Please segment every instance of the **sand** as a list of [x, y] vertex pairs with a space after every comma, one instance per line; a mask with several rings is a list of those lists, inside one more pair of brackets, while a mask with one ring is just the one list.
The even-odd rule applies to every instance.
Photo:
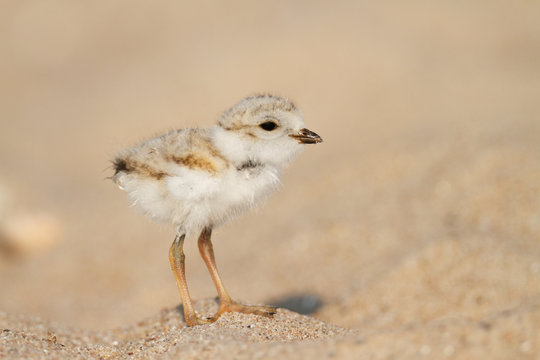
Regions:
[[[473, 1], [466, 3], [421, 1], [236, 3], [226, 5], [128, 1], [79, 3], [6, 1], [2, 13], [0, 87], [0, 359], [142, 358], [219, 359], [310, 358], [359, 359], [534, 359], [540, 356], [540, 61], [540, 6], [534, 2]], [[291, 97], [305, 114], [306, 126], [324, 137], [324, 143], [308, 147], [284, 174], [282, 187], [262, 208], [214, 231], [214, 245], [218, 266], [231, 297], [250, 303], [273, 304], [281, 308], [273, 319], [227, 313], [215, 324], [187, 328], [178, 307], [180, 301], [166, 255], [174, 232], [139, 215], [107, 177], [111, 175], [110, 160], [118, 150], [171, 128], [212, 125], [224, 109], [250, 93], [268, 91]], [[215, 291], [192, 238], [186, 240], [187, 279], [199, 313], [210, 314], [216, 309]]]
[[[1, 323], [3, 327], [2, 340], [5, 346], [0, 354], [16, 358], [56, 358], [62, 356], [66, 358], [102, 358], [106, 359], [122, 357], [143, 358], [184, 358], [188, 359], [237, 358], [248, 358], [258, 353], [269, 355], [269, 344], [289, 344], [296, 342], [342, 337], [351, 331], [282, 309], [271, 319], [252, 315], [234, 314], [227, 314], [214, 323], [204, 326], [186, 327], [178, 307], [161, 311], [157, 316], [143, 320], [133, 326], [116, 329], [111, 331], [93, 332], [70, 329], [62, 326], [45, 323], [37, 319], [28, 319], [2, 314]], [[196, 307], [203, 313], [209, 313], [217, 309], [213, 300], [196, 302]]]
[[[109, 359], [124, 358], [141, 359], [150, 358], [173, 359], [261, 359], [280, 358], [301, 359], [305, 358], [386, 359], [398, 358], [411, 359], [422, 357], [467, 359], [487, 357], [495, 359], [520, 358], [535, 358], [534, 348], [540, 339], [537, 329], [540, 324], [540, 298], [515, 308], [493, 313], [478, 321], [460, 315], [428, 322], [415, 322], [385, 331], [370, 331], [366, 334], [356, 331], [349, 330], [285, 310], [279, 310], [273, 319], [243, 314], [226, 314], [214, 323], [204, 326], [186, 327], [178, 308], [162, 310], [158, 315], [131, 326], [108, 331], [90, 331], [76, 330], [37, 319], [32, 319], [0, 313], [0, 324], [2, 328], [0, 354], [3, 358], [84, 359], [90, 358]], [[203, 313], [216, 308], [214, 300], [198, 301], [196, 305]]]

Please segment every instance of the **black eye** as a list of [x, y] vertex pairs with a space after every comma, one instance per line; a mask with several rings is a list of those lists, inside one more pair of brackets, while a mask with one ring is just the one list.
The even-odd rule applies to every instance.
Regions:
[[271, 121], [266, 121], [268, 122], [261, 123], [259, 126], [263, 129], [267, 131], [271, 131], [277, 128], [278, 126], [275, 122]]

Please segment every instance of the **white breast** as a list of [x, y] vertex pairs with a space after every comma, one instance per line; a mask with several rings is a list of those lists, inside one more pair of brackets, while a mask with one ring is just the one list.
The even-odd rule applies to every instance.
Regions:
[[275, 167], [261, 166], [239, 170], [231, 166], [221, 173], [210, 176], [205, 172], [182, 168], [176, 176], [167, 177], [165, 181], [167, 191], [166, 202], [172, 210], [172, 216], [170, 220], [177, 226], [188, 232], [196, 232], [207, 226], [216, 226], [250, 209], [262, 201], [275, 189], [279, 182], [279, 172]]

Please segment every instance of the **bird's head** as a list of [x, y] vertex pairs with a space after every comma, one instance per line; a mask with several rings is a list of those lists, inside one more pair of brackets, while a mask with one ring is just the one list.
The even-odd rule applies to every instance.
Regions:
[[304, 127], [302, 115], [293, 103], [287, 99], [271, 95], [258, 95], [245, 98], [224, 113], [219, 122], [219, 127], [223, 129], [231, 139], [231, 142], [237, 142], [238, 151], [242, 151], [253, 161], [281, 166], [287, 163], [302, 149], [304, 144], [315, 144], [323, 141], [320, 136]]

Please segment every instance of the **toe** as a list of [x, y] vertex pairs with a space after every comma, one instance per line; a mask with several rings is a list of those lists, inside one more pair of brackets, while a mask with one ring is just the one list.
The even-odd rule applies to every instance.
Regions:
[[261, 316], [270, 317], [276, 313], [277, 309], [274, 307], [268, 306], [250, 305], [246, 305], [235, 303], [230, 304], [226, 304], [222, 306], [219, 312], [221, 313], [226, 312], [238, 312], [248, 314], [252, 314]]
[[185, 318], [186, 322], [189, 326], [202, 325], [209, 324], [214, 322], [220, 317], [218, 316], [214, 316], [210, 318], [201, 318], [197, 316], [195, 316], [193, 317]]
[[268, 317], [272, 317], [275, 313], [276, 315], [277, 310], [275, 307], [265, 306], [260, 306], [255, 308], [256, 312], [254, 312], [255, 314]]

